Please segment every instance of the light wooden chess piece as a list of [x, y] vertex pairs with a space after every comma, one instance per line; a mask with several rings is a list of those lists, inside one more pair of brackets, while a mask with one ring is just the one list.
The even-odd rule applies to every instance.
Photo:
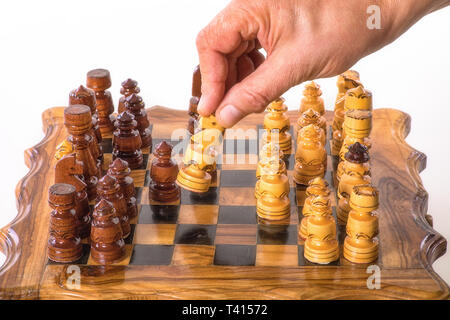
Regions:
[[305, 242], [304, 253], [304, 257], [311, 262], [319, 264], [327, 264], [337, 260], [339, 257], [339, 245], [336, 236], [336, 222], [332, 215], [319, 216], [313, 215], [307, 219], [307, 238]]
[[367, 150], [367, 148], [358, 142], [350, 146], [348, 151], [345, 156], [345, 161], [343, 167], [343, 173], [338, 186], [338, 201], [337, 216], [339, 224], [346, 224], [349, 210], [350, 212], [349, 199], [352, 190], [354, 186], [367, 184], [371, 182], [370, 174], [369, 157]]
[[322, 194], [312, 195], [306, 198], [303, 208], [302, 213], [303, 217], [300, 224], [299, 231], [299, 236], [304, 240], [308, 237], [307, 228], [308, 219], [312, 216], [323, 216], [332, 215], [331, 201], [329, 197], [329, 190], [328, 192], [328, 197], [326, 191]]
[[263, 145], [260, 151], [259, 155], [259, 159], [256, 170], [256, 178], [259, 179], [262, 173], [264, 168], [272, 161], [278, 161], [279, 165], [279, 174], [287, 174], [286, 164], [283, 160], [284, 155], [282, 151], [280, 150], [279, 146], [273, 143], [268, 143]]
[[345, 93], [344, 110], [345, 112], [349, 110], [361, 110], [372, 111], [373, 107], [372, 98], [372, 93], [361, 85], [360, 85], [355, 88], [350, 89]]
[[333, 139], [331, 145], [331, 155], [338, 155], [340, 149], [342, 145], [342, 126], [344, 121], [345, 111], [344, 109], [345, 97], [346, 92], [351, 89], [360, 86], [361, 84], [359, 80], [359, 73], [355, 71], [350, 70], [338, 76], [337, 86], [339, 91], [336, 99], [334, 111], [334, 116], [332, 125], [333, 135]]
[[321, 115], [325, 114], [324, 102], [321, 97], [322, 93], [320, 86], [313, 81], [311, 81], [305, 85], [305, 88], [303, 92], [303, 97], [301, 103], [299, 111], [301, 115], [303, 113], [309, 109], [313, 109]]
[[289, 119], [285, 114], [287, 107], [284, 103], [285, 100], [281, 97], [268, 104], [270, 105], [267, 108], [268, 113], [264, 116], [264, 127], [265, 131], [262, 138], [264, 144], [271, 142], [279, 145], [281, 150], [286, 153], [290, 151], [292, 147], [291, 134], [288, 132], [290, 128], [290, 123]]
[[311, 108], [301, 114], [298, 118], [296, 127], [295, 134], [298, 135], [298, 131], [307, 126], [308, 125], [313, 124], [319, 127], [323, 130], [323, 145], [325, 145], [326, 141], [327, 130], [326, 125], [326, 119], [322, 116], [318, 112]]
[[351, 210], [349, 214], [346, 229], [347, 235], [344, 242], [343, 253], [346, 259], [354, 263], [370, 263], [376, 260], [378, 256], [378, 251], [379, 243], [376, 237], [378, 233], [378, 217], [374, 212], [378, 207], [378, 201], [379, 195], [377, 189], [370, 185], [362, 185], [354, 187], [350, 196], [350, 204]]
[[259, 181], [259, 192], [260, 196], [257, 200], [256, 209], [258, 217], [264, 221], [270, 223], [270, 222], [286, 220], [290, 214], [290, 202], [288, 197], [290, 188], [287, 176], [283, 174], [276, 174], [279, 168], [279, 164], [273, 160], [265, 170]]
[[308, 125], [300, 130], [298, 135], [297, 148], [295, 156], [295, 163], [293, 179], [297, 184], [308, 185], [311, 180], [317, 177], [323, 177], [325, 174], [325, 165], [327, 158], [326, 150], [321, 141], [321, 129], [314, 125]]
[[346, 112], [343, 129], [343, 136], [345, 136], [339, 155], [340, 162], [335, 173], [335, 185], [338, 184], [343, 173], [344, 159], [345, 155], [348, 151], [349, 146], [357, 142], [363, 145], [369, 150], [371, 147], [371, 142], [369, 136], [371, 131], [372, 125], [372, 115], [370, 111], [358, 110], [350, 110]]
[[325, 203], [330, 205], [330, 211], [331, 209], [331, 203], [330, 199], [331, 191], [326, 180], [320, 177], [318, 177], [310, 181], [309, 186], [307, 187], [305, 192], [306, 196], [305, 202], [303, 203], [303, 207], [302, 214], [306, 217], [301, 220], [299, 231], [299, 234], [302, 239], [306, 239], [307, 235], [306, 229], [307, 221], [307, 216], [311, 214], [315, 210], [312, 210], [313, 203], [315, 202], [314, 199], [319, 196], [321, 197], [320, 203]]
[[213, 115], [206, 117], [200, 117], [198, 131], [191, 137], [190, 142], [183, 159], [184, 167], [179, 170], [176, 182], [179, 186], [187, 190], [198, 193], [203, 193], [208, 191], [213, 177], [216, 173], [216, 161], [218, 154], [217, 148], [222, 142], [223, 138], [224, 128], [220, 126]]

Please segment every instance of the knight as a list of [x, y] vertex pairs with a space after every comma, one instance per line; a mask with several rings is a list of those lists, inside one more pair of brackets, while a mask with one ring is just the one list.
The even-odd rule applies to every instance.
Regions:
[[218, 124], [214, 115], [207, 117], [201, 117], [199, 121], [199, 126], [196, 133], [190, 139], [190, 143], [185, 153], [183, 160], [183, 165], [178, 174], [176, 183], [181, 187], [192, 192], [201, 193], [207, 192], [216, 173], [216, 161], [218, 154], [217, 148], [222, 142], [225, 129]]
[[84, 170], [83, 166], [83, 162], [77, 160], [75, 152], [64, 156], [58, 160], [55, 166], [55, 178], [54, 180], [55, 184], [59, 183], [63, 183], [71, 185], [75, 187], [75, 209], [78, 222], [77, 231], [78, 235], [82, 238], [88, 237], [90, 232], [90, 226], [91, 220], [90, 215], [90, 211], [87, 193], [87, 185], [83, 180], [83, 174]]

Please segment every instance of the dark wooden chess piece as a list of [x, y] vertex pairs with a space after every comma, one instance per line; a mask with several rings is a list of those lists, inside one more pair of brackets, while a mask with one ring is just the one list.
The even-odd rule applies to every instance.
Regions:
[[137, 129], [137, 123], [133, 115], [129, 111], [125, 111], [119, 115], [115, 124], [116, 128], [113, 135], [113, 153], [112, 151], [113, 160], [119, 158], [126, 161], [131, 169], [135, 169], [141, 167], [143, 163], [143, 157], [142, 152], [140, 149], [142, 145], [141, 138]]
[[193, 75], [192, 84], [192, 95], [190, 99], [188, 114], [189, 114], [188, 129], [189, 133], [193, 136], [195, 129], [195, 125], [199, 118], [199, 115], [197, 111], [198, 104], [201, 96], [201, 75], [199, 66], [197, 66], [194, 71]]
[[152, 138], [149, 126], [150, 124], [145, 109], [145, 105], [142, 98], [138, 94], [133, 93], [126, 98], [124, 104], [126, 110], [133, 114], [137, 123], [137, 129], [141, 137], [142, 143], [142, 148], [150, 147], [150, 151], [151, 153]]
[[99, 125], [100, 129], [103, 134], [111, 133], [114, 129], [114, 124], [113, 126], [115, 120], [112, 114], [114, 111], [114, 107], [112, 98], [111, 94], [108, 90], [111, 86], [111, 79], [109, 71], [104, 69], [95, 69], [87, 72], [87, 87], [94, 90], [96, 99], [96, 108], [98, 113]]
[[83, 162], [76, 160], [76, 153], [66, 155], [58, 161], [55, 166], [55, 183], [65, 183], [74, 186], [76, 190], [75, 203], [75, 210], [79, 223], [77, 231], [80, 237], [84, 238], [90, 235], [90, 226], [91, 222], [90, 215], [90, 211], [87, 193], [87, 186], [83, 180]]
[[96, 107], [96, 100], [94, 91], [81, 85], [76, 89], [72, 90], [69, 94], [69, 106], [72, 105], [79, 104], [86, 105], [90, 108], [92, 116], [92, 127], [94, 131], [97, 142], [98, 143], [102, 142], [102, 138], [100, 128], [98, 124], [98, 113]]
[[119, 114], [125, 111], [125, 99], [129, 96], [134, 93], [139, 95], [140, 89], [138, 86], [138, 82], [129, 78], [128, 79], [123, 82], [122, 81], [120, 92], [123, 96], [119, 98], [118, 112]]
[[94, 209], [91, 231], [91, 255], [94, 260], [95, 261], [101, 264], [110, 264], [119, 261], [124, 257], [125, 251], [125, 244], [123, 239], [123, 235], [121, 227], [120, 220], [116, 214], [114, 207], [111, 202], [102, 199], [97, 204]]
[[116, 158], [109, 167], [108, 174], [116, 179], [121, 188], [123, 194], [127, 203], [127, 211], [129, 218], [137, 217], [137, 204], [135, 194], [134, 180], [130, 175], [131, 171], [127, 162], [119, 158]]
[[127, 205], [120, 186], [115, 178], [107, 174], [99, 180], [98, 187], [98, 197], [97, 202], [104, 199], [112, 203], [118, 217], [119, 217], [124, 239], [130, 234], [131, 229], [129, 221], [129, 217], [127, 213]]
[[75, 210], [75, 198], [76, 190], [74, 186], [62, 183], [52, 185], [49, 189], [49, 196], [48, 201], [51, 208], [53, 209], [50, 214], [50, 221], [48, 245], [48, 258], [54, 261], [66, 263], [75, 261], [82, 257], [82, 246], [81, 241], [77, 233], [78, 221]]
[[152, 160], [150, 173], [151, 181], [149, 185], [149, 198], [161, 202], [170, 202], [178, 200], [180, 196], [180, 188], [176, 183], [178, 172], [178, 167], [176, 163], [171, 160], [172, 146], [164, 140], [156, 146], [154, 153], [155, 158]]
[[96, 188], [100, 171], [99, 165], [94, 158], [89, 147], [92, 139], [92, 136], [88, 133], [92, 125], [92, 120], [89, 107], [85, 105], [74, 105], [67, 107], [64, 111], [64, 123], [69, 135], [67, 139], [72, 145], [75, 153], [76, 153], [76, 159], [83, 162], [84, 170], [83, 174], [87, 187], [88, 198], [91, 200], [96, 197]]

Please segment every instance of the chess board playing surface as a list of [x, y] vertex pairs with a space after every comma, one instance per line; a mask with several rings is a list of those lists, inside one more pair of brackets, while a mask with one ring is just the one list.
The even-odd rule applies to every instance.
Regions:
[[[381, 269], [381, 287], [378, 291], [367, 288], [367, 265], [352, 264], [343, 258], [329, 265], [319, 265], [308, 262], [303, 256], [303, 241], [298, 238], [298, 226], [306, 188], [296, 186], [292, 181], [294, 158], [293, 152], [287, 155], [287, 165], [291, 188], [291, 217], [288, 225], [267, 226], [257, 222], [254, 196], [255, 172], [259, 147], [258, 134], [251, 134], [262, 127], [263, 114], [253, 115], [243, 120], [238, 126], [243, 131], [243, 136], [226, 133], [223, 145], [222, 163], [218, 167], [218, 180], [206, 194], [195, 194], [182, 189], [180, 202], [161, 204], [149, 201], [148, 194], [150, 152], [144, 149], [145, 166], [132, 172], [137, 194], [139, 214], [132, 221], [132, 233], [126, 240], [126, 257], [115, 265], [104, 266], [96, 265], [89, 253], [89, 244], [85, 241], [83, 258], [72, 264], [53, 263], [46, 258], [46, 250], [50, 209], [47, 203], [47, 189], [53, 182], [54, 150], [66, 136], [63, 125], [62, 108], [51, 108], [43, 114], [45, 137], [42, 143], [26, 151], [26, 161], [32, 171], [18, 185], [19, 218], [3, 230], [0, 243], [9, 258], [0, 271], [1, 297], [52, 299], [73, 298], [229, 299], [428, 298], [448, 298], [448, 287], [431, 268], [431, 263], [445, 252], [446, 241], [429, 225], [426, 213], [426, 193], [423, 189], [418, 174], [425, 166], [424, 155], [408, 146], [403, 140], [409, 129], [409, 117], [402, 112], [390, 109], [375, 110], [371, 153], [372, 177], [380, 192], [380, 252], [378, 260], [372, 263]], [[172, 136], [175, 129], [186, 129], [187, 112], [158, 107], [147, 110], [152, 127], [153, 146], [163, 140], [169, 140], [176, 146], [180, 135]], [[102, 145], [105, 155], [105, 168], [111, 160], [111, 138], [106, 138]], [[80, 276], [80, 287], [74, 288], [69, 285], [74, 265]], [[334, 167], [332, 157], [328, 155], [328, 169], [326, 177], [333, 191], [332, 172]], [[338, 236], [341, 247], [345, 236], [345, 228], [339, 227]], [[297, 119], [297, 112], [289, 111], [292, 126]], [[336, 198], [333, 192], [333, 215], [336, 215]], [[332, 118], [332, 112], [326, 112], [328, 123]]]
[[[283, 225], [269, 225], [258, 222], [256, 211], [256, 200], [254, 196], [256, 165], [259, 150], [261, 133], [247, 137], [239, 133], [232, 135], [226, 135], [222, 145], [216, 180], [206, 194], [198, 194], [182, 189], [180, 200], [172, 203], [159, 203], [149, 199], [150, 166], [152, 157], [148, 148], [143, 149], [144, 162], [141, 168], [133, 170], [131, 174], [135, 182], [136, 197], [138, 205], [138, 216], [131, 220], [131, 234], [125, 239], [126, 247], [126, 257], [115, 264], [124, 265], [213, 265], [236, 266], [295, 266], [316, 265], [303, 258], [304, 241], [298, 237], [298, 226], [303, 216], [302, 209], [305, 198], [305, 186], [298, 186], [291, 180], [295, 162], [293, 149], [285, 158], [291, 188], [289, 196], [291, 203], [291, 214], [289, 224]], [[108, 135], [102, 143], [104, 154], [104, 171], [106, 171], [112, 159], [112, 138]], [[158, 134], [157, 127], [165, 123], [157, 123], [152, 126], [156, 132], [153, 142], [154, 147], [163, 140], [170, 141], [172, 145], [183, 144], [186, 140], [173, 140], [165, 134]], [[94, 265], [97, 263], [91, 258], [89, 242], [84, 238], [84, 253], [82, 258], [73, 264]], [[334, 191], [332, 179], [333, 163], [328, 138], [326, 147], [328, 154], [328, 170], [325, 178]], [[342, 245], [345, 237], [345, 227], [339, 226], [337, 234]], [[333, 214], [336, 220], [336, 196], [333, 192], [332, 198]], [[345, 264], [341, 251], [341, 259], [330, 265]], [[262, 125], [256, 125], [257, 132], [262, 133]], [[295, 142], [292, 126], [291, 133]], [[235, 156], [242, 156], [239, 161]], [[50, 265], [55, 263], [49, 260]]]

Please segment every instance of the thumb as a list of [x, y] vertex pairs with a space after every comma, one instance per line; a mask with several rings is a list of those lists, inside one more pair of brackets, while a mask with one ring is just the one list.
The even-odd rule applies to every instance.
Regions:
[[216, 112], [216, 116], [218, 121], [223, 127], [227, 128], [231, 127], [247, 115], [264, 111], [267, 105], [272, 101], [279, 97], [292, 86], [301, 82], [300, 70], [296, 69], [292, 64], [288, 62], [292, 56], [286, 51], [277, 55], [273, 54], [268, 58], [252, 73], [229, 89], [222, 101]]

